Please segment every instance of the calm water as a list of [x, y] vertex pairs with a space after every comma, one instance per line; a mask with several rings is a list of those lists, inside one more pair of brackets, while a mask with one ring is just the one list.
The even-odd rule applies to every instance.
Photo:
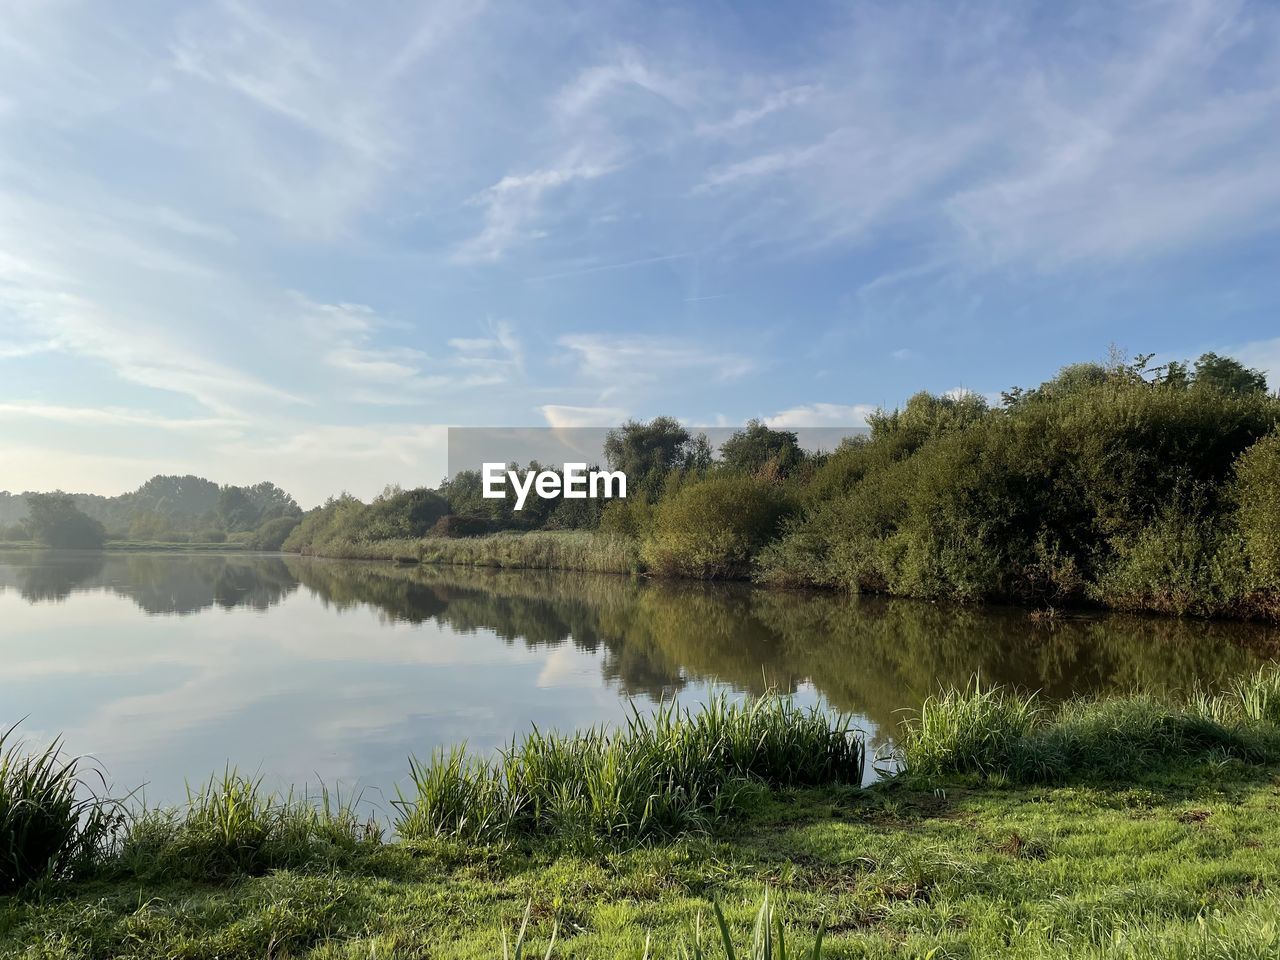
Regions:
[[1142, 618], [1073, 618], [1051, 628], [1033, 625], [1022, 611], [763, 591], [742, 587], [644, 583], [625, 578], [527, 572], [500, 572], [224, 554], [56, 554], [0, 553], [0, 719], [38, 740], [64, 733], [69, 749], [97, 757], [118, 789], [145, 786], [148, 801], [180, 800], [186, 780], [200, 780], [229, 763], [264, 774], [273, 786], [322, 782], [362, 788], [376, 801], [403, 781], [408, 754], [427, 756], [436, 745], [467, 741], [481, 749], [505, 743], [532, 723], [561, 729], [620, 718], [633, 699], [643, 707], [667, 696], [693, 703], [719, 687], [746, 694], [777, 687], [854, 714], [877, 742], [892, 733], [901, 708], [915, 706], [941, 683], [963, 684], [972, 674], [1061, 696], [1098, 690], [1179, 688], [1217, 682], [1276, 653], [1275, 629]]

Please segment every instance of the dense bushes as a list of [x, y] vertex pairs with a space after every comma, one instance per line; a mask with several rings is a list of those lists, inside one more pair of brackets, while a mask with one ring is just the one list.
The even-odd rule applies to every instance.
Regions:
[[367, 505], [347, 494], [334, 498], [307, 514], [282, 544], [285, 551], [332, 556], [349, 556], [360, 553], [360, 545], [392, 540], [407, 540], [424, 536], [438, 520], [449, 512], [448, 501], [435, 491], [421, 488], [405, 491], [398, 488], [390, 488]]
[[756, 553], [777, 534], [780, 524], [793, 507], [791, 499], [781, 486], [755, 476], [730, 476], [712, 478], [685, 484], [658, 505], [651, 528], [642, 545], [642, 557], [650, 569], [660, 574], [702, 578], [739, 576], [747, 572]]
[[1001, 598], [1053, 604], [1090, 600], [1114, 606], [1197, 614], [1258, 612], [1263, 606], [1256, 592], [1276, 590], [1277, 442], [1273, 437], [1280, 404], [1267, 394], [1148, 382], [1133, 368], [1074, 367], [1035, 391], [1012, 394], [1003, 409], [916, 396], [902, 412], [876, 418], [870, 440], [844, 446], [819, 470], [806, 494], [806, 511], [760, 559], [757, 575], [766, 582], [821, 584], [918, 596], [966, 599]]

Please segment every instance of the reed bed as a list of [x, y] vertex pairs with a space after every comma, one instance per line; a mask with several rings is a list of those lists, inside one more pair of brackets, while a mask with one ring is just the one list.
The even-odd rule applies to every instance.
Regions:
[[621, 728], [598, 727], [561, 736], [536, 729], [493, 758], [477, 757], [460, 747], [436, 753], [429, 762], [411, 762], [412, 792], [395, 800], [398, 833], [407, 838], [449, 837], [482, 843], [537, 836], [576, 840], [630, 842], [709, 830], [731, 813], [742, 790], [752, 785], [787, 786], [861, 783], [865, 758], [864, 741], [851, 730], [847, 719], [796, 707], [789, 698], [769, 695], [745, 705], [719, 695], [694, 712], [669, 703], [650, 715], [634, 711]]
[[417, 555], [421, 562], [470, 566], [567, 570], [597, 573], [635, 574], [643, 569], [638, 542], [631, 538], [613, 534], [587, 531], [535, 531], [522, 533], [500, 533], [474, 538], [427, 538], [419, 542]]

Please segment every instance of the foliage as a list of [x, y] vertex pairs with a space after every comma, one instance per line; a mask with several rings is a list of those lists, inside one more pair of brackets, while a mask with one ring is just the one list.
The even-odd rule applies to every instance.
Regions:
[[759, 420], [751, 420], [743, 430], [737, 431], [720, 446], [721, 463], [726, 469], [743, 473], [755, 474], [767, 468], [778, 476], [787, 476], [793, 473], [804, 459], [804, 451], [800, 448], [796, 432], [772, 429]]
[[697, 443], [687, 430], [674, 418], [661, 416], [647, 422], [629, 420], [620, 427], [609, 431], [604, 444], [605, 457], [611, 469], [624, 471], [629, 480], [628, 496], [646, 496], [652, 499], [657, 495], [667, 474], [671, 471], [687, 467], [705, 469], [709, 457], [705, 442]]
[[1242, 453], [1236, 465], [1234, 495], [1238, 508], [1237, 517], [1240, 536], [1255, 585], [1266, 588], [1280, 583], [1280, 433], [1272, 432]]
[[286, 540], [296, 527], [302, 522], [300, 516], [283, 516], [268, 520], [252, 533], [251, 537], [245, 544], [250, 549], [267, 552], [275, 552], [281, 550]]
[[1266, 487], [1268, 449], [1260, 447], [1252, 466], [1236, 470], [1236, 459], [1273, 430], [1280, 412], [1277, 400], [1258, 391], [1176, 385], [1147, 378], [1146, 357], [1128, 365], [1076, 365], [1034, 390], [1010, 392], [1004, 409], [989, 410], [979, 398], [914, 396], [904, 410], [873, 416], [871, 440], [844, 445], [819, 467], [803, 495], [804, 517], [786, 526], [784, 536], [761, 555], [756, 575], [763, 581], [784, 584], [809, 583], [934, 598], [1005, 599], [1060, 605], [1087, 600], [1120, 607], [1202, 615], [1267, 613], [1271, 609], [1263, 594], [1280, 586], [1266, 565], [1266, 532], [1247, 537], [1253, 553], [1239, 549], [1232, 513], [1238, 503], [1252, 531], [1265, 531], [1267, 494], [1239, 497], [1239, 484]]
[[35, 539], [51, 547], [70, 549], [100, 549], [105, 541], [106, 534], [102, 524], [80, 511], [71, 496], [61, 493], [27, 494], [27, 502], [30, 513], [28, 525]]
[[660, 574], [704, 578], [741, 576], [747, 572], [757, 552], [776, 535], [783, 520], [795, 505], [785, 489], [774, 483], [756, 477], [726, 475], [685, 484], [658, 505], [651, 531], [642, 546], [642, 557], [649, 568]]

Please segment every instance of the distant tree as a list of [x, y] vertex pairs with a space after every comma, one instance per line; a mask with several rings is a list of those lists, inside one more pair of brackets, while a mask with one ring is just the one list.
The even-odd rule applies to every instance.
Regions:
[[721, 461], [726, 468], [739, 472], [755, 474], [771, 463], [780, 475], [787, 476], [802, 462], [804, 455], [795, 432], [771, 429], [760, 420], [750, 420], [744, 430], [737, 431], [720, 446]]
[[248, 489], [237, 486], [225, 486], [220, 491], [217, 503], [217, 515], [223, 528], [229, 531], [254, 530], [258, 525], [260, 514], [259, 506], [255, 502]]
[[30, 515], [28, 524], [34, 538], [54, 548], [77, 549], [101, 549], [106, 539], [105, 530], [101, 523], [77, 509], [73, 496], [58, 492], [45, 494], [28, 494], [26, 498]]
[[1202, 355], [1195, 363], [1193, 381], [1196, 387], [1216, 390], [1227, 393], [1241, 395], [1265, 393], [1267, 389], [1266, 375], [1261, 371], [1246, 367], [1237, 360], [1210, 352]]

